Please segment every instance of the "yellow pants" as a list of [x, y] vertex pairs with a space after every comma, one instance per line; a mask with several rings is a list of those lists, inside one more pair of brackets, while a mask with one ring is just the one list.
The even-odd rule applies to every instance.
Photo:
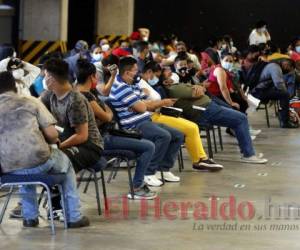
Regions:
[[154, 113], [152, 116], [152, 121], [156, 123], [160, 123], [176, 129], [181, 132], [185, 135], [185, 145], [188, 152], [191, 158], [193, 163], [198, 162], [200, 159], [207, 158], [206, 154], [203, 148], [202, 142], [200, 136], [199, 128], [198, 127], [195, 123], [185, 119], [162, 115], [163, 114]]

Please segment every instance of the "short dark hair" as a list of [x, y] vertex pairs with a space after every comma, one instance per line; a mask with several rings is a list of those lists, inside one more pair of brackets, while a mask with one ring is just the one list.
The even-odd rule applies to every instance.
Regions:
[[258, 20], [260, 21], [256, 22], [255, 27], [256, 29], [261, 28], [267, 25], [267, 22], [263, 20]]
[[144, 66], [142, 70], [142, 73], [146, 73], [148, 70], [152, 70], [154, 73], [154, 70], [156, 66], [156, 62], [152, 61], [148, 61], [150, 62], [147, 62]]
[[11, 72], [7, 71], [5, 71], [0, 73], [0, 94], [10, 91], [18, 92], [17, 91], [15, 80]]
[[12, 57], [15, 50], [14, 49], [11, 45], [7, 44], [4, 44], [0, 46], [0, 61], [6, 58], [11, 57]]
[[135, 44], [135, 49], [136, 47], [137, 52], [141, 52], [148, 48], [149, 47], [149, 43], [145, 41], [140, 41]]
[[76, 76], [78, 85], [79, 84], [84, 84], [91, 75], [95, 75], [96, 73], [96, 67], [91, 63], [88, 60], [84, 59], [79, 59], [77, 62], [77, 69]]
[[115, 65], [119, 66], [120, 59], [119, 58], [119, 57], [112, 54], [110, 54], [110, 55], [106, 57], [103, 59], [102, 60], [102, 65], [105, 67], [109, 65], [117, 64]]
[[233, 58], [233, 54], [227, 51], [223, 51], [221, 54], [221, 59], [223, 59], [227, 56], [232, 56]]
[[243, 57], [241, 58], [246, 58], [248, 54], [252, 53], [256, 53], [259, 52], [260, 54], [260, 48], [256, 45], [250, 45], [248, 48], [243, 51], [242, 52], [241, 56]]
[[123, 57], [120, 61], [119, 70], [119, 74], [122, 76], [125, 72], [126, 71], [130, 71], [137, 62], [137, 60], [130, 56], [126, 56], [128, 57]]
[[188, 55], [184, 52], [179, 52], [174, 61], [176, 63], [179, 61], [186, 60], [187, 62], [188, 58]]
[[51, 58], [44, 63], [43, 68], [44, 69], [48, 71], [51, 74], [59, 81], [67, 81], [68, 79], [69, 66], [68, 63], [61, 59], [55, 58]]

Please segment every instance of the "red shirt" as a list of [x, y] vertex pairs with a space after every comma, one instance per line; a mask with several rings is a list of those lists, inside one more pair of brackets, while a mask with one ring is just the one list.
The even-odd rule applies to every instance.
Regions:
[[[217, 96], [222, 96], [222, 94], [218, 83], [217, 78], [214, 74], [214, 73], [217, 68], [221, 68], [221, 65], [214, 65], [216, 66], [212, 66], [211, 69], [208, 79], [208, 80], [210, 83], [209, 87], [207, 89], [212, 95]], [[226, 84], [229, 91], [230, 93], [234, 89], [233, 86], [232, 78], [231, 74], [227, 71], [225, 69], [226, 75]]]

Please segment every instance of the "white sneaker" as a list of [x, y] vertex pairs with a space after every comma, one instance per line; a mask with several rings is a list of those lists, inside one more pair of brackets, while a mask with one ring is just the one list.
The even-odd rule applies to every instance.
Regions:
[[251, 134], [251, 139], [253, 142], [256, 138], [256, 136], [252, 135]]
[[157, 175], [145, 175], [144, 180], [144, 181], [147, 185], [157, 187], [162, 186], [163, 182], [159, 180], [156, 176]]
[[[174, 175], [172, 172], [168, 171], [169, 172], [163, 172], [163, 177], [165, 181], [170, 182], [178, 182], [180, 181], [180, 177]], [[156, 175], [157, 178], [160, 179], [161, 179], [161, 172], [157, 172]]]
[[257, 157], [261, 159], [262, 158], [264, 157], [264, 154], [262, 153], [258, 153]]
[[247, 157], [243, 157], [241, 158], [241, 162], [247, 163], [258, 164], [264, 164], [268, 162], [268, 160], [263, 158], [259, 158], [258, 156], [254, 155], [255, 156]]
[[262, 131], [263, 130], [258, 129], [260, 130], [250, 129], [249, 128], [250, 135], [256, 136], [260, 134]]

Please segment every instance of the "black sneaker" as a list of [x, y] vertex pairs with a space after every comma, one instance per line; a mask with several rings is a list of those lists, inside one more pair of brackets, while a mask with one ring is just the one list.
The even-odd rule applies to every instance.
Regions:
[[19, 219], [23, 218], [22, 208], [22, 204], [20, 203], [18, 203], [18, 205], [10, 211], [9, 217], [15, 219]]
[[281, 124], [281, 128], [298, 128], [299, 126], [299, 124], [291, 123], [293, 122], [288, 121], [288, 122], [282, 125]]
[[70, 228], [77, 228], [86, 227], [90, 225], [89, 219], [85, 216], [84, 215], [81, 219], [75, 222], [68, 222], [67, 224], [69, 229]]
[[210, 158], [204, 160], [200, 160], [197, 164], [193, 164], [193, 169], [200, 170], [210, 171], [212, 172], [219, 171], [223, 169], [223, 166], [219, 164], [218, 164], [212, 159], [208, 159]]
[[23, 226], [26, 227], [37, 227], [39, 225], [39, 221], [37, 217], [36, 219], [23, 219]]
[[[157, 194], [156, 192], [151, 191], [147, 185], [146, 184], [141, 187], [134, 190], [134, 199], [139, 200], [144, 199], [148, 200], [152, 200], [152, 199], [156, 198]], [[127, 199], [133, 199], [133, 198], [131, 194], [132, 193], [128, 193], [127, 197], [129, 198]]]
[[225, 132], [230, 135], [230, 136], [235, 137], [235, 131], [234, 133], [233, 129], [229, 128], [226, 128]]

